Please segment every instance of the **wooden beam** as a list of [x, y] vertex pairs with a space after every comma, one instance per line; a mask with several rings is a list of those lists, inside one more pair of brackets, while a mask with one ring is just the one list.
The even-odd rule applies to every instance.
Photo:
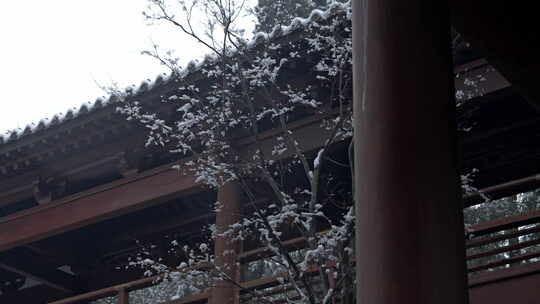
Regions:
[[58, 164], [52, 161], [41, 165], [34, 170], [15, 176], [8, 178], [4, 178], [0, 177], [0, 207], [8, 205], [17, 201], [27, 199], [32, 197], [33, 184], [27, 181], [34, 181], [41, 176], [48, 176], [67, 177], [72, 178], [82, 174], [88, 174], [95, 170], [109, 166], [117, 161], [116, 156], [104, 156], [103, 154], [109, 149], [114, 149], [114, 145], [103, 145], [98, 152], [94, 151], [86, 154], [82, 157], [78, 155], [71, 157], [64, 157], [62, 164]]
[[539, 48], [540, 42], [540, 29], [537, 24], [538, 14], [533, 2], [525, 2], [518, 5], [503, 1], [477, 1], [455, 0], [450, 2], [452, 13], [452, 22], [454, 27], [463, 35], [465, 40], [470, 43], [473, 49], [479, 52], [507, 78], [517, 91], [525, 97], [540, 111], [540, 91], [537, 87], [537, 71], [540, 66]]
[[0, 219], [0, 251], [2, 251], [45, 238], [56, 234], [75, 229], [148, 206], [163, 201], [190, 190], [195, 190], [197, 186], [193, 176], [181, 174], [176, 170], [171, 169], [171, 165], [166, 165], [137, 175], [126, 178], [73, 195], [52, 203], [23, 211]]
[[3, 252], [0, 257], [0, 268], [32, 279], [52, 288], [67, 293], [73, 293], [78, 289], [76, 277], [63, 271], [52, 268], [47, 268], [47, 266], [40, 263], [34, 259], [17, 255], [12, 252]]
[[476, 237], [484, 235], [509, 229], [536, 223], [540, 222], [540, 210], [533, 211], [506, 217], [488, 221], [475, 225], [469, 227], [467, 233], [475, 236]]
[[[454, 73], [456, 76], [454, 80], [455, 88], [456, 92], [463, 91], [467, 97], [465, 98], [473, 98], [491, 93], [510, 87], [511, 85], [497, 70], [484, 59], [480, 59], [458, 66], [454, 67]], [[473, 88], [466, 82], [471, 80], [475, 81], [475, 87]], [[481, 81], [478, 79], [484, 79]]]
[[513, 267], [502, 269], [496, 271], [492, 271], [484, 272], [472, 275], [469, 280], [469, 287], [472, 288], [479, 287], [487, 284], [494, 283], [518, 277], [523, 277], [540, 273], [540, 262], [535, 262], [519, 265], [514, 265]]
[[[39, 206], [10, 215], [0, 219], [0, 251], [2, 251], [101, 221], [144, 208], [175, 197], [202, 190], [199, 183], [195, 183], [195, 177], [190, 174], [183, 174], [170, 168], [175, 164], [172, 163], [90, 189], [48, 204]], [[290, 123], [290, 129], [294, 131], [303, 151], [310, 151], [316, 149], [324, 144], [323, 140], [329, 131], [321, 130], [319, 124], [321, 120], [336, 115], [335, 110], [323, 115], [316, 115]], [[269, 130], [259, 136], [259, 143], [265, 151], [271, 151], [275, 143], [275, 136], [280, 134], [280, 130]], [[243, 149], [243, 157], [247, 157], [257, 148], [253, 138], [238, 139], [238, 143]], [[284, 158], [292, 156], [293, 151], [289, 151], [275, 158]]]
[[6, 294], [0, 294], [0, 303], [8, 303], [27, 304], [44, 303], [62, 298], [69, 296], [69, 294], [58, 290], [52, 289], [48, 286], [44, 285], [38, 285], [27, 288], [25, 288], [14, 293]]

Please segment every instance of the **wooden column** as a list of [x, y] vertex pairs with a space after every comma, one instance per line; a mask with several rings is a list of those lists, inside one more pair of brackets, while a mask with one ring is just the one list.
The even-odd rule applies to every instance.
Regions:
[[118, 291], [118, 304], [129, 304], [129, 294], [126, 290], [126, 289], [123, 288]]
[[[220, 211], [216, 213], [216, 227], [219, 234], [228, 229], [230, 225], [236, 223], [240, 219], [241, 211], [242, 190], [238, 184], [233, 181], [222, 186], [218, 191], [218, 200], [221, 205]], [[230, 277], [238, 281], [238, 271], [236, 261], [239, 246], [238, 242], [233, 241], [225, 237], [218, 237], [215, 241], [215, 264], [219, 267]], [[210, 304], [239, 304], [239, 296], [237, 287], [232, 282], [225, 280], [217, 280], [212, 290], [211, 295]]]
[[468, 302], [466, 280], [463, 220], [457, 169], [455, 109], [451, 64], [449, 13], [446, 1], [421, 0], [399, 1], [391, 0], [354, 0], [353, 5], [354, 85], [355, 162], [356, 218], [357, 303], [381, 304], [400, 303], [423, 304], [459, 304]]

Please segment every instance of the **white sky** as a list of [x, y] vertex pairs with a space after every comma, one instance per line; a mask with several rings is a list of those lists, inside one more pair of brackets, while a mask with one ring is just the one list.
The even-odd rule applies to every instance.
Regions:
[[206, 51], [186, 37], [181, 35], [174, 29], [164, 26], [148, 26], [141, 13], [146, 7], [147, 0], [16, 0], [18, 1], [0, 1], [0, 133], [4, 133], [9, 129], [23, 128], [30, 123], [36, 123], [43, 118], [49, 118], [58, 113], [64, 113], [69, 109], [80, 105], [104, 94], [95, 83], [106, 85], [115, 80], [121, 87], [140, 83], [143, 79], [152, 78], [166, 70], [151, 58], [140, 54], [143, 49], [149, 48], [151, 39], [164, 47], [175, 48], [184, 63], [192, 59], [200, 58]]

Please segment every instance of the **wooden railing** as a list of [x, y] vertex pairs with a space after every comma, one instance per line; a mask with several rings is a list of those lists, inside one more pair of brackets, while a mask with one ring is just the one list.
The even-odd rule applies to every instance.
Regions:
[[77, 303], [85, 301], [91, 301], [100, 299], [108, 297], [112, 297], [117, 296], [119, 304], [129, 304], [129, 299], [128, 295], [129, 291], [133, 290], [140, 289], [150, 286], [154, 283], [157, 277], [149, 277], [146, 278], [118, 285], [83, 294], [50, 303], [51, 304], [70, 304]]
[[523, 264], [540, 258], [540, 210], [530, 212], [486, 222], [469, 228], [467, 234], [468, 241], [466, 241], [468, 269], [469, 273], [473, 274], [485, 271], [511, 267], [517, 264]]
[[[160, 281], [159, 276], [154, 276], [94, 291], [64, 299], [52, 302], [48, 304], [73, 304], [92, 301], [112, 297], [116, 297], [116, 303], [123, 304], [129, 304], [129, 292], [138, 290], [153, 286]], [[278, 279], [284, 275], [277, 274], [272, 276], [263, 277], [241, 283], [242, 294], [252, 290], [266, 288], [270, 288], [279, 284]], [[270, 256], [271, 252], [265, 247], [243, 252], [237, 255], [237, 259], [241, 265]], [[184, 297], [180, 299], [161, 303], [162, 304], [193, 304], [207, 301], [210, 296], [210, 292], [206, 291], [198, 294]], [[298, 237], [283, 242], [284, 246], [291, 250], [296, 249], [301, 249], [305, 247], [306, 241], [304, 237]], [[273, 290], [268, 290], [267, 293], [283, 293], [288, 287], [280, 286]], [[199, 266], [204, 268], [204, 265]]]
[[[490, 270], [501, 268], [508, 268], [518, 264], [522, 265], [535, 259], [540, 259], [540, 210], [499, 219], [472, 226], [468, 228], [466, 241], [468, 269], [469, 273], [473, 275]], [[129, 304], [129, 292], [149, 287], [155, 284], [159, 277], [150, 277], [87, 293], [50, 303], [51, 304], [73, 304], [91, 301], [109, 297], [116, 297], [119, 304]], [[241, 283], [244, 296], [248, 296], [245, 291], [266, 288], [266, 293], [275, 294], [286, 291], [287, 287], [277, 283], [281, 275], [274, 275], [255, 279]], [[265, 247], [240, 253], [237, 258], [241, 265], [267, 257], [272, 254]], [[210, 296], [210, 291], [201, 293], [162, 303], [163, 304], [190, 304], [207, 302]], [[285, 241], [284, 245], [290, 249], [302, 249], [306, 246], [305, 238], [300, 237]]]
[[[159, 276], [154, 276], [110, 287], [75, 296], [57, 301], [51, 302], [48, 304], [72, 304], [84, 302], [85, 303], [96, 300], [112, 297], [116, 297], [118, 304], [129, 304], [129, 292], [152, 286], [159, 280]], [[182, 304], [203, 302], [208, 299], [210, 295], [209, 292], [203, 292], [198, 294], [184, 297], [184, 298], [177, 300], [169, 301], [162, 304]]]
[[[121, 304], [129, 304], [129, 292], [152, 286], [160, 278], [156, 277], [150, 277], [118, 285], [79, 295], [57, 301], [51, 302], [48, 304], [73, 304], [97, 300], [115, 296], [117, 299], [116, 303]], [[242, 289], [245, 291], [271, 287], [278, 284], [278, 279], [284, 275], [275, 275], [273, 276], [261, 278], [247, 282], [241, 283]], [[209, 290], [204, 292], [184, 297], [180, 299], [164, 302], [160, 304], [191, 304], [205, 302], [209, 299], [210, 295]], [[274, 291], [270, 290], [266, 292], [269, 294], [274, 293], [280, 293], [284, 291], [284, 287], [280, 287]]]

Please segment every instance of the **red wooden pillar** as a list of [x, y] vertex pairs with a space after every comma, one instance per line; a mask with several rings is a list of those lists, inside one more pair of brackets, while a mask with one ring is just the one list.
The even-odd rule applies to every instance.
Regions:
[[127, 290], [123, 288], [118, 291], [118, 303], [121, 304], [129, 304], [129, 294]]
[[463, 220], [457, 169], [455, 110], [451, 63], [449, 12], [446, 1], [420, 0], [399, 1], [391, 0], [354, 0], [353, 5], [354, 85], [355, 163], [356, 215], [357, 303], [381, 304], [400, 303], [423, 304], [459, 304], [468, 302], [466, 280]]
[[[239, 185], [234, 182], [229, 182], [221, 187], [218, 191], [218, 200], [221, 205], [220, 211], [216, 213], [216, 227], [219, 234], [230, 227], [230, 225], [236, 223], [240, 218], [242, 193]], [[233, 241], [225, 237], [218, 237], [215, 241], [215, 264], [219, 267], [230, 277], [238, 281], [238, 271], [236, 263], [236, 259], [239, 248], [238, 242]], [[212, 290], [210, 304], [239, 304], [239, 299], [238, 289], [232, 282], [225, 280], [217, 280]]]

